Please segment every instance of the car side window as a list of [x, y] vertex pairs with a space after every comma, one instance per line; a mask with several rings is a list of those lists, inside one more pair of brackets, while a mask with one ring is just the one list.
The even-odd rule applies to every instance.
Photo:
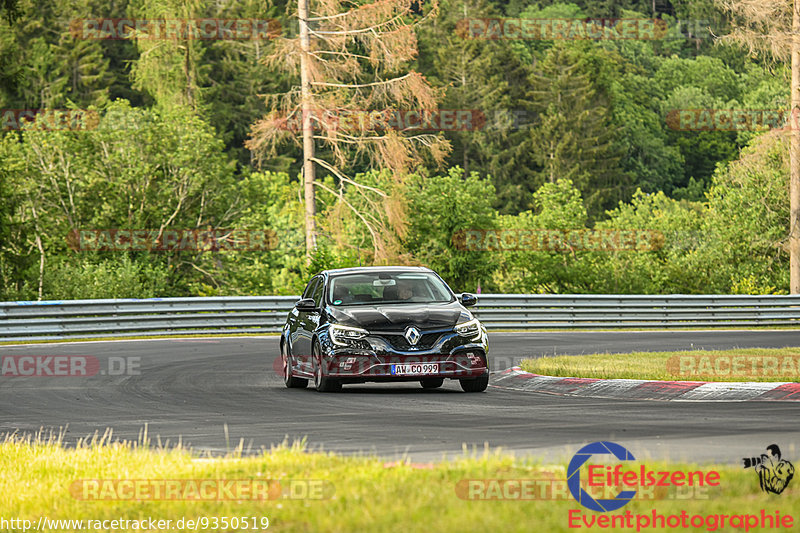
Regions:
[[320, 307], [322, 303], [323, 289], [324, 282], [323, 282], [322, 278], [317, 278], [319, 282], [313, 289], [310, 297], [313, 298], [316, 306]]
[[319, 278], [314, 276], [308, 284], [303, 293], [302, 298], [310, 298], [315, 291], [319, 283]]

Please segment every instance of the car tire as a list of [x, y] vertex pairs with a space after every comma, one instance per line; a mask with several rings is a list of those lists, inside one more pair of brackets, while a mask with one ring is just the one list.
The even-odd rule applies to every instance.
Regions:
[[466, 392], [482, 392], [486, 390], [488, 386], [488, 382], [489, 376], [487, 375], [478, 378], [468, 379], [463, 379], [459, 380], [462, 389]]
[[442, 386], [444, 382], [444, 378], [428, 378], [426, 379], [420, 380], [421, 386], [425, 389], [429, 389], [438, 388]]
[[319, 392], [339, 392], [342, 388], [342, 383], [338, 380], [327, 377], [322, 374], [321, 359], [321, 352], [318, 341], [315, 341], [312, 348], [312, 354], [314, 381], [315, 388]]
[[290, 360], [291, 356], [287, 351], [284, 343], [281, 343], [281, 348], [280, 348], [283, 367], [283, 375], [284, 383], [287, 388], [303, 388], [307, 387], [308, 381], [307, 379], [298, 378], [291, 375], [291, 369]]

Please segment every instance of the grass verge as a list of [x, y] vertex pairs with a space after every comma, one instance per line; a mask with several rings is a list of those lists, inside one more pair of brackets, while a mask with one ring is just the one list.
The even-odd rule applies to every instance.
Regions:
[[737, 382], [744, 381], [775, 382], [800, 382], [800, 348], [780, 348], [776, 349], [743, 349], [708, 351], [702, 350], [667, 352], [636, 352], [624, 354], [597, 354], [574, 356], [555, 356], [524, 360], [520, 365], [523, 370], [537, 374], [561, 377], [579, 377], [590, 378]]
[[[269, 518], [269, 531], [313, 532], [324, 531], [471, 531], [568, 531], [568, 512], [579, 509], [586, 518], [601, 516], [583, 508], [566, 493], [556, 499], [485, 501], [460, 498], [455, 487], [469, 479], [542, 479], [542, 472], [563, 471], [566, 464], [548, 466], [495, 453], [466, 454], [463, 458], [431, 464], [389, 463], [374, 457], [345, 457], [327, 453], [307, 453], [301, 445], [279, 447], [257, 456], [243, 456], [236, 452], [220, 458], [202, 458], [184, 449], [156, 449], [97, 441], [66, 449], [57, 440], [47, 442], [8, 438], [0, 444], [0, 519], [24, 519], [36, 524], [40, 518], [72, 520], [163, 520], [196, 519]], [[124, 480], [279, 480], [282, 487], [305, 480], [322, 480], [329, 486], [323, 499], [283, 498], [266, 500], [214, 501], [87, 500], [76, 498], [71, 490], [77, 480]], [[729, 466], [668, 464], [642, 461], [651, 470], [718, 470], [721, 485], [709, 492], [635, 499], [617, 513], [651, 514], [654, 510], [661, 514], [725, 514], [790, 512], [800, 510], [800, 492], [790, 487], [780, 496], [761, 493], [755, 471]], [[245, 531], [242, 527], [201, 528], [197, 530]], [[57, 530], [78, 531], [74, 526]], [[170, 531], [194, 530], [172, 527]], [[121, 527], [117, 531], [134, 530]]]

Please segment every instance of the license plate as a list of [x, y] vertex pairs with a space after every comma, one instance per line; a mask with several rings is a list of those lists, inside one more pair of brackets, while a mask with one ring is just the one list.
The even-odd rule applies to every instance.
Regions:
[[439, 372], [439, 363], [419, 363], [417, 364], [396, 364], [391, 366], [391, 375], [416, 375], [435, 374]]

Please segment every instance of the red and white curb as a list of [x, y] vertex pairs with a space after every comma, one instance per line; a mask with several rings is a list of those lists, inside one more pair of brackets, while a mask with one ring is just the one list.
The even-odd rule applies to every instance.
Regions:
[[792, 382], [704, 382], [682, 381], [655, 381], [624, 379], [603, 379], [543, 376], [526, 372], [519, 367], [513, 367], [494, 375], [491, 384], [496, 387], [510, 390], [531, 391], [559, 395], [593, 398], [612, 398], [644, 400], [677, 401], [800, 401], [800, 383]]

